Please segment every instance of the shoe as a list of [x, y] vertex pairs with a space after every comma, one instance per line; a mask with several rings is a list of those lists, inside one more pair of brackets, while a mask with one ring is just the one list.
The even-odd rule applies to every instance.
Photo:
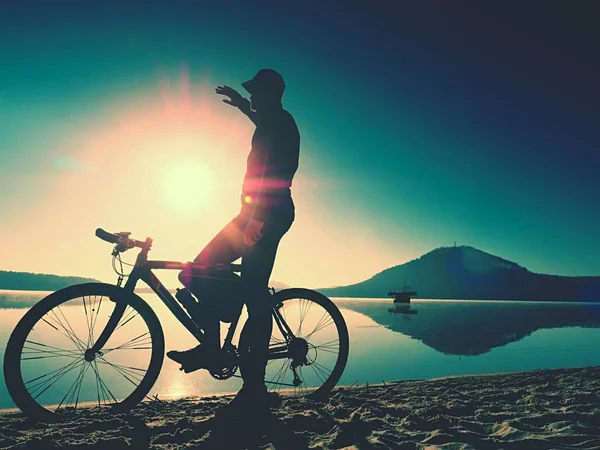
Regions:
[[251, 409], [255, 411], [258, 409], [268, 409], [278, 403], [279, 397], [277, 394], [269, 393], [264, 385], [255, 386], [249, 387], [245, 384], [227, 406], [231, 408], [240, 408]]
[[202, 345], [199, 345], [191, 349], [183, 351], [175, 351], [175, 350], [167, 352], [167, 357], [181, 365], [180, 369], [186, 373], [189, 373], [201, 369], [206, 369], [211, 370], [214, 368], [218, 367], [221, 355], [220, 351], [215, 350], [211, 350]]
[[270, 406], [267, 400], [268, 395], [265, 390], [260, 392], [256, 392], [246, 387], [242, 387], [235, 397], [229, 403], [219, 407], [216, 412], [216, 416], [231, 423], [230, 421], [242, 421], [247, 424], [251, 421], [262, 421], [270, 414]]

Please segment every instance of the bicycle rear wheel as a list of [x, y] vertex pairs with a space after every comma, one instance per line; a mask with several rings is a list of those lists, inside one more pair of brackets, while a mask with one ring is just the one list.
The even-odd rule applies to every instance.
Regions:
[[[154, 312], [141, 298], [116, 286], [102, 283], [88, 283], [64, 288], [41, 300], [26, 313], [12, 332], [7, 345], [4, 361], [4, 374], [8, 390], [16, 405], [27, 415], [47, 422], [76, 414], [87, 407], [110, 408], [115, 411], [122, 412], [132, 408], [146, 396], [159, 375], [164, 355], [164, 338], [161, 326]], [[125, 310], [116, 328], [99, 354], [93, 355], [86, 351], [91, 347], [115, 310], [116, 300], [126, 303]]]
[[[346, 366], [349, 352], [349, 339], [347, 326], [341, 313], [335, 304], [327, 297], [313, 290], [298, 288], [281, 290], [273, 295], [273, 329], [269, 346], [269, 358], [266, 369], [265, 381], [268, 391], [285, 395], [316, 398], [327, 395], [337, 384]], [[240, 338], [240, 349], [246, 349], [250, 344], [249, 333], [245, 325]]]

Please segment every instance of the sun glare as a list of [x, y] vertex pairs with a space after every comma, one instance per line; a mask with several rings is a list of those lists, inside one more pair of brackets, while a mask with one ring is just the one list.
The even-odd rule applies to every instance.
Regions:
[[213, 197], [213, 181], [211, 172], [206, 166], [198, 162], [181, 162], [169, 165], [164, 168], [162, 188], [163, 198], [165, 205], [170, 211], [190, 215], [201, 211], [205, 209], [211, 204]]

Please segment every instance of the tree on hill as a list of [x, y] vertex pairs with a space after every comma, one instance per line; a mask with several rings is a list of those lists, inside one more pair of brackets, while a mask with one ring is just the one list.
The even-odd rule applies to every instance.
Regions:
[[88, 282], [98, 282], [98, 280], [87, 278], [71, 276], [61, 276], [48, 274], [44, 274], [24, 272], [0, 271], [0, 289], [13, 290], [29, 290], [52, 291], [60, 289], [74, 284], [78, 284]]

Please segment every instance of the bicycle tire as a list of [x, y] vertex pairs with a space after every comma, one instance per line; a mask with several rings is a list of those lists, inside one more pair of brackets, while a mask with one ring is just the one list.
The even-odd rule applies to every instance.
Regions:
[[36, 401], [32, 396], [25, 385], [22, 371], [21, 358], [26, 341], [34, 327], [50, 311], [66, 302], [86, 296], [100, 296], [112, 299], [118, 298], [138, 313], [148, 328], [151, 340], [151, 354], [147, 371], [138, 386], [128, 396], [109, 406], [113, 412], [123, 412], [129, 410], [138, 404], [148, 393], [158, 377], [163, 363], [165, 346], [163, 330], [155, 313], [145, 301], [135, 294], [114, 285], [102, 283], [86, 283], [66, 287], [47, 296], [34, 305], [21, 319], [11, 334], [7, 344], [4, 360], [4, 375], [8, 391], [14, 402], [27, 416], [48, 422], [60, 420], [62, 415], [52, 411]]
[[[272, 296], [273, 307], [291, 300], [298, 299], [304, 299], [317, 304], [323, 308], [331, 317], [336, 327], [339, 338], [339, 351], [335, 365], [329, 376], [322, 385], [315, 390], [305, 395], [298, 395], [296, 396], [311, 398], [322, 398], [328, 395], [336, 385], [341, 377], [346, 366], [349, 353], [349, 337], [346, 323], [338, 307], [326, 296], [316, 291], [303, 288], [290, 288], [279, 291]], [[241, 351], [249, 346], [249, 340], [246, 322], [240, 336], [239, 347]], [[269, 380], [265, 379], [267, 387], [271, 392], [274, 389], [269, 389]]]

